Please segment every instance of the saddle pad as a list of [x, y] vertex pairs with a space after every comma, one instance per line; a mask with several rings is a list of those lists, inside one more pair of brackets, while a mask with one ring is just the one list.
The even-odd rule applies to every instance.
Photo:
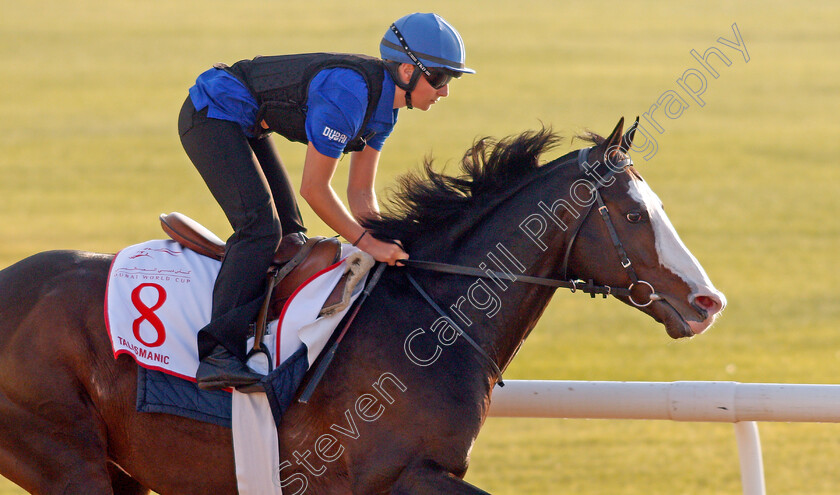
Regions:
[[231, 427], [232, 411], [231, 393], [225, 390], [209, 391], [199, 389], [195, 383], [157, 370], [149, 369], [139, 366], [138, 370], [136, 410], [140, 412], [172, 414], [229, 428]]
[[[140, 412], [172, 414], [229, 428], [232, 426], [232, 404], [230, 392], [226, 390], [208, 391], [199, 389], [195, 383], [157, 370], [138, 367], [136, 410]], [[266, 394], [274, 423], [278, 426], [286, 409], [290, 406], [310, 364], [307, 359], [307, 348], [302, 344], [299, 349], [266, 377], [265, 382]]]

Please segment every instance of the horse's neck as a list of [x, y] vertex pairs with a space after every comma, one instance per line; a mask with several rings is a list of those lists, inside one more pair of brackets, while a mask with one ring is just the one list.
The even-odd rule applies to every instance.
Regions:
[[[449, 309], [452, 318], [503, 368], [509, 363], [549, 302], [554, 289], [515, 281], [518, 275], [549, 277], [557, 276], [568, 239], [567, 229], [555, 226], [558, 221], [572, 226], [577, 221], [563, 207], [551, 212], [549, 220], [544, 208], [552, 208], [556, 201], [569, 198], [569, 185], [577, 173], [563, 169], [540, 175], [537, 179], [511, 188], [508, 193], [486, 202], [484, 209], [465, 212], [463, 222], [440, 229], [439, 234], [418, 249], [416, 259], [439, 261], [478, 268], [485, 272], [501, 272], [507, 276], [482, 279], [467, 276], [447, 278], [447, 287], [435, 287], [442, 307]], [[526, 232], [535, 215], [545, 225], [538, 239]]]
[[[547, 305], [553, 293], [553, 289], [515, 281], [518, 275], [550, 276], [555, 270], [551, 268], [558, 266], [561, 249], [552, 246], [544, 251], [520, 231], [518, 222], [501, 221], [492, 222], [457, 246], [437, 246], [436, 251], [453, 253], [445, 260], [450, 263], [478, 268], [486, 272], [500, 273], [506, 276], [481, 279], [465, 276], [456, 281], [446, 297], [451, 301], [441, 300], [442, 305], [449, 308], [454, 321], [458, 324], [503, 368], [509, 363]], [[562, 242], [558, 237], [553, 244]], [[506, 218], [519, 218], [512, 215]]]

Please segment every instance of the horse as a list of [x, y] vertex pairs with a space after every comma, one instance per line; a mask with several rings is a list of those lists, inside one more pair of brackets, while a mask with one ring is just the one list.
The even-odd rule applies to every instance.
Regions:
[[[611, 296], [653, 317], [675, 339], [701, 334], [718, 318], [727, 301], [674, 231], [658, 199], [627, 157], [636, 124], [625, 135], [623, 117], [607, 139], [590, 132], [588, 146], [543, 164], [540, 157], [562, 139], [547, 127], [498, 140], [482, 138], [463, 156], [461, 175], [451, 176], [433, 170], [431, 163], [402, 177], [389, 210], [364, 225], [376, 238], [401, 240], [412, 259], [439, 265], [388, 267], [355, 318], [309, 401], [292, 403], [277, 428], [281, 455], [274, 478], [287, 494], [487, 493], [464, 481], [472, 446], [486, 418], [494, 387], [559, 286]], [[137, 364], [127, 355], [114, 359], [102, 312], [111, 255], [72, 251], [51, 251], [33, 255], [0, 271], [0, 473], [32, 493], [171, 494], [237, 493], [231, 435], [225, 427], [165, 414], [137, 413], [135, 407]], [[435, 267], [465, 267], [441, 273]]]

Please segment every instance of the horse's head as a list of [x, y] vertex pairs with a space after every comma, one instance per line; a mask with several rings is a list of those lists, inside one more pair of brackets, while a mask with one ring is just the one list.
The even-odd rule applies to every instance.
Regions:
[[[565, 275], [615, 287], [632, 287], [631, 296], [617, 296], [626, 303], [634, 305], [664, 325], [672, 338], [688, 337], [702, 332], [711, 326], [726, 304], [725, 296], [713, 286], [702, 266], [684, 245], [664, 211], [661, 201], [635, 169], [626, 154], [631, 145], [638, 121], [623, 135], [623, 117], [610, 136], [589, 149], [580, 151], [578, 163], [591, 187], [586, 203], [591, 205], [578, 220], [579, 229], [569, 245], [563, 271], [569, 270]], [[579, 182], [578, 190], [571, 192], [583, 197], [586, 184]]]

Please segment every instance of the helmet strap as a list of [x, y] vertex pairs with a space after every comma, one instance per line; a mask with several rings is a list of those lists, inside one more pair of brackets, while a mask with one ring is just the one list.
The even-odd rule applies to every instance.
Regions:
[[387, 61], [386, 66], [396, 85], [400, 88], [405, 91], [405, 98], [407, 109], [413, 109], [411, 97], [411, 93], [416, 86], [422, 73], [417, 67], [414, 67], [411, 77], [407, 83], [403, 82], [399, 73], [399, 67], [403, 64], [395, 61]]
[[405, 89], [405, 95], [406, 105], [408, 109], [413, 109], [411, 97], [411, 93], [416, 86], [420, 77], [422, 72], [416, 68], [412, 71], [412, 75], [407, 86], [407, 89]]

